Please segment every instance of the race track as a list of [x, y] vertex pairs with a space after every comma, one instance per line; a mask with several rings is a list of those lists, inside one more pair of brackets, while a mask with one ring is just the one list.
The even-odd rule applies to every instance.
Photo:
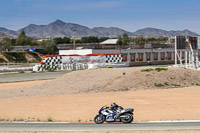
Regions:
[[198, 121], [196, 122], [136, 122], [129, 124], [114, 123], [112, 124], [104, 123], [106, 124], [83, 123], [0, 123], [0, 131], [111, 131], [130, 130], [176, 130], [189, 130], [196, 129], [200, 130], [200, 122]]

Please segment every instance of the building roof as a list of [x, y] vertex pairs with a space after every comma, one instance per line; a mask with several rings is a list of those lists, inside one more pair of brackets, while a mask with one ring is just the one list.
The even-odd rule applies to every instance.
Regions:
[[104, 41], [99, 44], [117, 44], [118, 39], [108, 39]]

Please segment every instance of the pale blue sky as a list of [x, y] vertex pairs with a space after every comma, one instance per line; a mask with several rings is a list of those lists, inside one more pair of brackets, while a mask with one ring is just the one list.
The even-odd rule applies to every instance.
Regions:
[[87, 26], [91, 28], [100, 26], [107, 27], [118, 27], [133, 32], [138, 29], [149, 27], [160, 28], [166, 30], [182, 30], [187, 29], [191, 30], [200, 34], [200, 0], [0, 0], [0, 27], [5, 27], [9, 29], [18, 30], [32, 23], [35, 24], [47, 24], [56, 20], [57, 19], [67, 22], [75, 23]]

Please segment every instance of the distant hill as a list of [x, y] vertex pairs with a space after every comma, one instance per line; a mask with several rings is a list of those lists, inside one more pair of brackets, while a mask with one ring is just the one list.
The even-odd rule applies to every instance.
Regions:
[[168, 31], [160, 29], [152, 28], [143, 28], [145, 29], [136, 30], [138, 31], [134, 32], [135, 34], [145, 36], [165, 36], [169, 37], [171, 34], [174, 35], [190, 36], [200, 36], [196, 33], [192, 32], [188, 30], [178, 31]]
[[17, 32], [13, 30], [9, 30], [5, 28], [1, 27], [0, 28], [0, 33], [3, 33], [7, 35], [8, 36], [17, 37], [18, 35], [18, 33]]
[[129, 35], [136, 35], [134, 34], [118, 28], [113, 27], [109, 28], [102, 27], [98, 27], [91, 29], [85, 26], [80, 25], [78, 24], [70, 23], [66, 23], [60, 20], [56, 20], [56, 21], [51, 23], [47, 25], [37, 25], [31, 24], [24, 28], [23, 28], [28, 36], [39, 38], [42, 37], [63, 37], [65, 36], [72, 37], [74, 33], [74, 29], [75, 30], [76, 36], [79, 37], [91, 36], [106, 37], [116, 37], [125, 33], [126, 33]]
[[104, 27], [96, 27], [92, 29], [94, 31], [100, 35], [100, 36], [107, 37], [115, 37], [121, 35], [123, 35], [125, 33], [130, 36], [137, 36], [137, 34], [123, 30], [119, 28], [113, 27], [108, 28]]
[[58, 19], [58, 20], [55, 21], [46, 25], [39, 25], [31, 24], [21, 29], [17, 31], [9, 30], [5, 28], [0, 28], [0, 32], [10, 36], [17, 37], [20, 32], [23, 29], [24, 29], [26, 34], [31, 37], [40, 38], [48, 37], [51, 38], [69, 36], [67, 37], [72, 37], [75, 31], [77, 37], [95, 36], [100, 37], [116, 37], [125, 33], [129, 35], [130, 36], [165, 36], [169, 37], [172, 33], [174, 35], [193, 36], [199, 36], [198, 34], [188, 30], [178, 31], [168, 31], [160, 29], [152, 28], [146, 28], [135, 31], [137, 32], [132, 32], [126, 31], [122, 29], [115, 27], [102, 27], [88, 28], [88, 27], [73, 23], [67, 23], [62, 21]]

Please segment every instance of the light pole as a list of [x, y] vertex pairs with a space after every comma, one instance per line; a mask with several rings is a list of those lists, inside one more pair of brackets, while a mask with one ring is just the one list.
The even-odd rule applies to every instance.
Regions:
[[76, 30], [73, 30], [73, 49], [75, 50], [76, 49], [75, 46], [75, 42], [76, 34]]

